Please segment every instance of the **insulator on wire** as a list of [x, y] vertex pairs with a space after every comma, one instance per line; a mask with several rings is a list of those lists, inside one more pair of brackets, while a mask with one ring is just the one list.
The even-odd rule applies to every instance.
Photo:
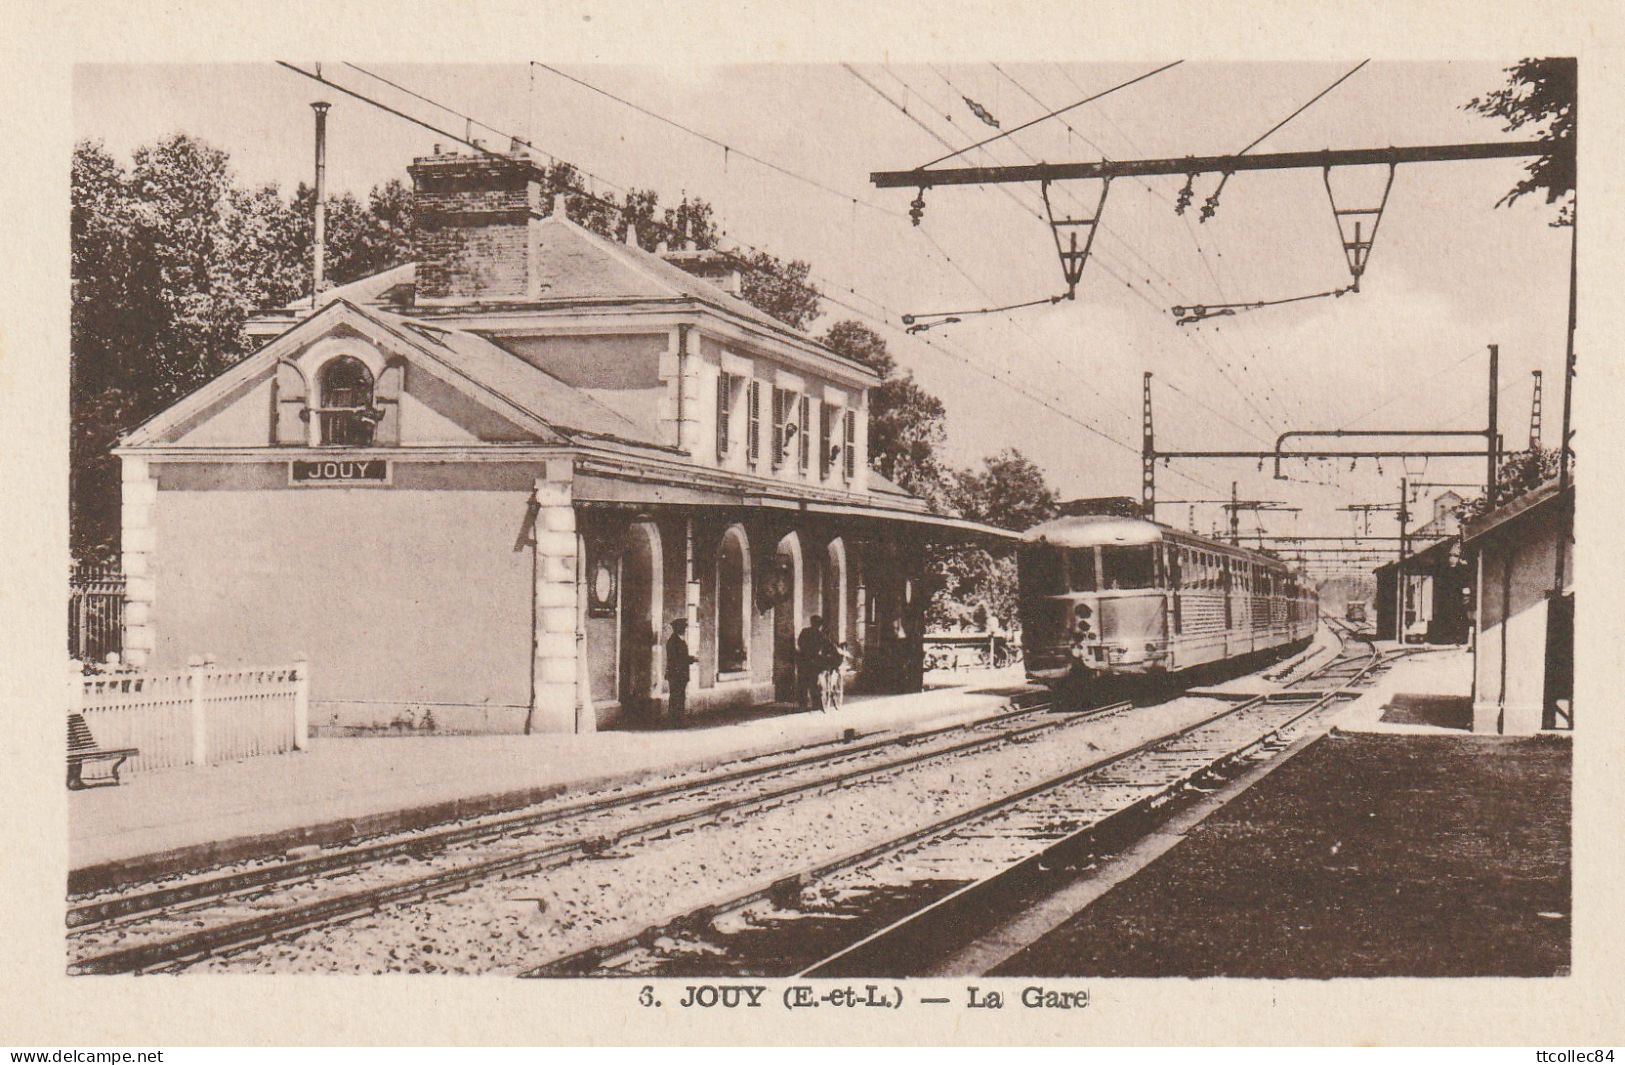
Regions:
[[1195, 174], [1187, 174], [1187, 181], [1179, 193], [1176, 201], [1175, 208], [1176, 215], [1183, 215], [1191, 204], [1194, 196], [1194, 190], [1193, 186]]
[[924, 192], [923, 187], [918, 190], [916, 198], [910, 203], [910, 217], [913, 225], [917, 227], [921, 224], [925, 203], [923, 196]]

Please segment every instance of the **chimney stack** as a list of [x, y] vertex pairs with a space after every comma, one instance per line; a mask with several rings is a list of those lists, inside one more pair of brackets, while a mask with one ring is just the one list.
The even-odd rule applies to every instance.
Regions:
[[449, 153], [415, 159], [411, 167], [418, 232], [415, 254], [417, 265], [415, 301], [431, 305], [534, 299], [537, 282], [532, 270], [531, 249], [541, 214], [541, 188], [536, 169], [527, 159], [491, 154], [461, 155]]
[[315, 169], [312, 271], [312, 309], [316, 310], [321, 292], [325, 285], [325, 227], [326, 221], [325, 198], [326, 172], [326, 115], [331, 105], [323, 100], [311, 103], [315, 118]]

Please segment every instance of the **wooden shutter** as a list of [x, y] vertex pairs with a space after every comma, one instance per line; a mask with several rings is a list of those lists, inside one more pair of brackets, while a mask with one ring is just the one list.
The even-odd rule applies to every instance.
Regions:
[[400, 398], [404, 388], [405, 361], [395, 357], [385, 366], [378, 379], [374, 395], [374, 405], [380, 413], [380, 418], [374, 432], [373, 443], [379, 445], [398, 445], [401, 441]]
[[832, 463], [831, 458], [832, 426], [831, 422], [832, 408], [827, 404], [821, 402], [819, 414], [819, 471], [820, 479], [826, 480], [830, 477]]
[[798, 448], [799, 468], [804, 472], [808, 471], [810, 464], [810, 420], [810, 397], [802, 394], [799, 398], [797, 417], [799, 444]]
[[774, 387], [772, 394], [772, 448], [771, 467], [776, 470], [782, 466], [785, 458], [785, 425], [788, 394], [782, 389]]
[[275, 388], [276, 398], [272, 438], [274, 444], [285, 446], [301, 446], [309, 443], [308, 414], [308, 389], [304, 378], [297, 366], [288, 362], [278, 362], [276, 367]]
[[716, 436], [717, 456], [719, 461], [727, 458], [730, 445], [731, 398], [732, 384], [732, 375], [726, 372], [719, 372], [717, 380], [716, 413]]
[[747, 398], [747, 433], [748, 461], [753, 468], [759, 461], [760, 453], [761, 422], [760, 415], [760, 382], [753, 380], [749, 383]]
[[855, 477], [856, 469], [856, 414], [854, 410], [849, 409], [844, 412], [844, 435], [843, 468], [846, 479], [850, 480]]

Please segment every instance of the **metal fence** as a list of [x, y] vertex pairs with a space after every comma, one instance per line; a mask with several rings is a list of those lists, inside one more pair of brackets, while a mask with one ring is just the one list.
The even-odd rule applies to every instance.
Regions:
[[178, 672], [129, 672], [70, 677], [70, 711], [82, 713], [100, 748], [138, 748], [140, 753], [128, 763], [135, 770], [153, 770], [190, 765], [207, 765], [306, 748], [308, 741], [308, 667], [302, 662], [283, 667], [222, 669], [202, 664]]
[[102, 662], [111, 653], [121, 653], [123, 649], [123, 628], [126, 582], [122, 574], [110, 568], [75, 565], [70, 574], [69, 622], [69, 656], [84, 661]]

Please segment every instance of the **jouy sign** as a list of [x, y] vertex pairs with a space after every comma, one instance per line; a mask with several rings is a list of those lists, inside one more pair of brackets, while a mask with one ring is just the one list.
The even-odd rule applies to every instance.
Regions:
[[385, 460], [354, 460], [333, 459], [329, 460], [306, 461], [296, 460], [291, 464], [291, 484], [311, 484], [351, 482], [383, 484], [387, 481], [388, 465]]

